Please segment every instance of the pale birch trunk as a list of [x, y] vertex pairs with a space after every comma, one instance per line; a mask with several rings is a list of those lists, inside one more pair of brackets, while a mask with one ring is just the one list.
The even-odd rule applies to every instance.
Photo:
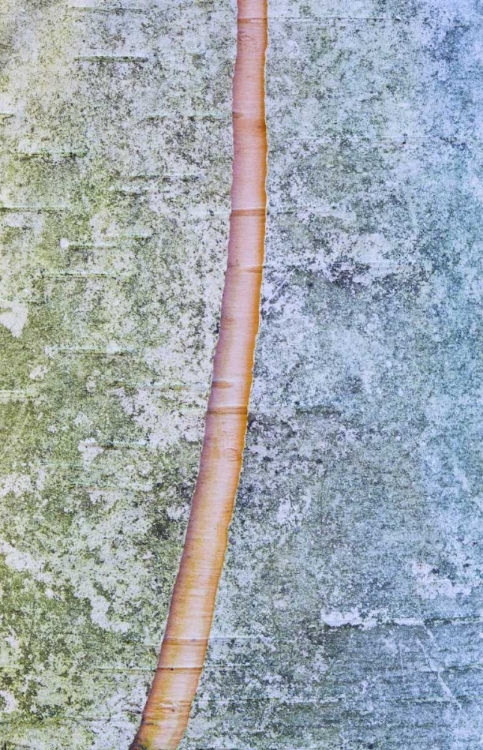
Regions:
[[[483, 194], [481, 171], [482, 69], [481, 65], [482, 9], [478, 0], [279, 0], [270, 5], [268, 60], [269, 208], [264, 297], [244, 469], [208, 657], [182, 750], [477, 750], [483, 738], [481, 359]], [[234, 59], [235, 13], [229, 2], [150, 2], [72, 10], [63, 2], [8, 0], [0, 10], [2, 71], [0, 79], [2, 279], [1, 343], [2, 475], [2, 735], [11, 745], [46, 750], [126, 750], [134, 734], [154, 668], [196, 472], [226, 256], [231, 168], [231, 77]]]
[[0, 740], [35, 750], [116, 750], [128, 747], [136, 732], [155, 665], [181, 549], [198, 462], [219, 316], [228, 238], [232, 152], [231, 85], [235, 55], [236, 13], [229, 0], [218, 2], [158, 0], [4, 0], [0, 8], [0, 155], [1, 305], [0, 314], [1, 504], [0, 557], [2, 630], [0, 705], [2, 710]]
[[273, 0], [269, 5], [269, 48], [267, 62], [267, 124], [269, 137], [268, 214], [264, 298], [244, 468], [208, 658], [184, 750], [215, 748], [246, 750], [477, 750], [483, 742], [483, 680], [482, 355], [483, 202], [482, 163], [483, 70], [481, 60], [483, 21], [481, 2], [458, 0]]

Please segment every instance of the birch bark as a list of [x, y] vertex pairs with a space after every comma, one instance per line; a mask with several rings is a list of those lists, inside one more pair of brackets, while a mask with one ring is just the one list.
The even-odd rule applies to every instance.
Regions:
[[[267, 266], [244, 470], [207, 660], [183, 750], [478, 750], [483, 732], [482, 685], [481, 346], [481, 117], [482, 113], [481, 8], [475, 0], [280, 0], [271, 4], [267, 79], [270, 144]], [[96, 10], [69, 9], [63, 2], [7, 0], [1, 7], [2, 249], [1, 373], [2, 443], [2, 741], [43, 750], [120, 750], [131, 742], [152, 673], [179, 555], [186, 514], [195, 479], [219, 308], [228, 226], [231, 147], [231, 79], [234, 57], [234, 7], [206, 2], [117, 4]], [[208, 181], [186, 177], [201, 164]]]
[[279, 0], [269, 3], [269, 44], [267, 62], [267, 122], [269, 137], [268, 212], [264, 298], [244, 468], [208, 658], [184, 750], [215, 747], [264, 750], [477, 750], [483, 730], [483, 642], [481, 638], [483, 539], [481, 449], [481, 292], [483, 208], [481, 186], [482, 70], [480, 60], [482, 25], [481, 4], [470, 0]]
[[4, 0], [0, 6], [0, 236], [0, 401], [2, 440], [0, 463], [0, 553], [1, 599], [0, 744], [44, 750], [115, 750], [128, 747], [136, 731], [154, 669], [181, 550], [198, 465], [219, 317], [228, 238], [232, 154], [231, 87], [235, 54], [236, 14], [229, 2], [142, 0]]

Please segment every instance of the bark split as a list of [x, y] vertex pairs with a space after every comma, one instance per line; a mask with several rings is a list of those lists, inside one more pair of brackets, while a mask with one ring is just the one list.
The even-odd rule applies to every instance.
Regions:
[[226, 549], [228, 532], [241, 470], [256, 339], [258, 328], [265, 239], [267, 148], [265, 116], [265, 58], [267, 42], [267, 0], [238, 0], [237, 54], [233, 84], [233, 116], [234, 154], [228, 262], [223, 296], [219, 338], [215, 354], [212, 385], [208, 406], [200, 466], [182, 558], [171, 601], [167, 624], [157, 668], [142, 717], [141, 726], [129, 750], [175, 750], [184, 734], [203, 666], [213, 617], [216, 595]]

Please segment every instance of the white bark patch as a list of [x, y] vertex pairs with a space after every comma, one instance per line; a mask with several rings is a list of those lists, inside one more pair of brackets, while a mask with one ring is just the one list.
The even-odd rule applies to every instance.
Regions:
[[321, 619], [322, 623], [330, 627], [341, 627], [347, 625], [355, 627], [361, 627], [364, 629], [370, 629], [377, 626], [378, 622], [376, 618], [370, 615], [364, 619], [357, 608], [347, 612], [340, 612], [336, 611], [328, 612], [321, 612]]
[[0, 690], [0, 696], [4, 701], [3, 713], [12, 713], [17, 710], [18, 706], [17, 700], [15, 698], [13, 694], [5, 690]]
[[18, 302], [0, 302], [0, 308], [6, 309], [6, 311], [0, 314], [0, 324], [9, 329], [13, 336], [17, 338], [21, 336], [24, 327], [27, 321], [28, 313], [28, 308], [24, 305]]
[[89, 438], [78, 443], [78, 449], [82, 456], [85, 468], [89, 467], [89, 466], [94, 460], [97, 456], [104, 452], [104, 449], [97, 444], [95, 438]]
[[6, 497], [9, 493], [13, 493], [18, 498], [27, 492], [32, 492], [32, 486], [30, 476], [23, 474], [13, 473], [4, 476], [0, 481], [0, 498]]
[[412, 572], [416, 579], [417, 594], [424, 599], [433, 599], [438, 596], [442, 596], [454, 599], [459, 595], [468, 596], [471, 592], [474, 586], [470, 583], [455, 583], [448, 578], [438, 577], [434, 567], [426, 563], [414, 561], [412, 563]]

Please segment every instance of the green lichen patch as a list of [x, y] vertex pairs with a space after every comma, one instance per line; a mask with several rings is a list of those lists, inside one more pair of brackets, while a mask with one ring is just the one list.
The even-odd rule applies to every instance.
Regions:
[[[0, 555], [2, 595], [0, 698], [0, 741], [41, 750], [118, 750], [131, 742], [156, 662], [197, 471], [226, 256], [231, 154], [231, 78], [234, 43], [232, 9], [212, 6], [141, 4], [137, 13], [115, 2], [111, 7], [11, 0], [2, 11], [0, 39], [9, 50], [0, 80], [0, 126], [2, 130], [0, 212], [0, 426], [3, 449], [0, 458]], [[192, 51], [192, 41], [199, 33], [204, 42]]]

